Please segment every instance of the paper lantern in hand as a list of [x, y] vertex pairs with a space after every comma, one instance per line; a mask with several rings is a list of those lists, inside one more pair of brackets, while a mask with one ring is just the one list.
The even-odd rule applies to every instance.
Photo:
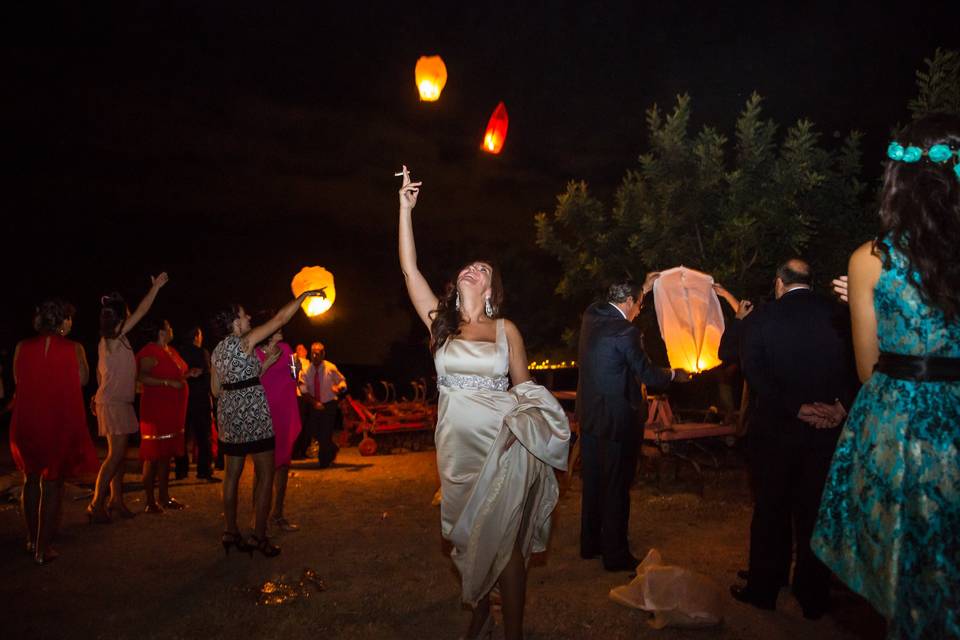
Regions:
[[502, 148], [506, 138], [509, 120], [505, 104], [501, 101], [496, 107], [489, 120], [484, 137], [482, 147], [484, 151], [494, 154], [499, 154]]
[[670, 366], [694, 373], [710, 369], [721, 363], [718, 354], [719, 345], [725, 326], [719, 300], [713, 288], [714, 281], [710, 275], [681, 266], [661, 272], [653, 287], [656, 312], [661, 334], [666, 345]]
[[328, 311], [334, 303], [336, 294], [333, 274], [324, 268], [319, 266], [305, 267], [293, 277], [291, 285], [294, 296], [300, 296], [304, 291], [323, 290], [322, 295], [307, 297], [302, 303], [302, 308], [308, 317], [316, 317]]
[[433, 56], [423, 56], [418, 59], [415, 68], [415, 80], [419, 93], [421, 101], [438, 101], [447, 79], [447, 71], [441, 56], [435, 55]]

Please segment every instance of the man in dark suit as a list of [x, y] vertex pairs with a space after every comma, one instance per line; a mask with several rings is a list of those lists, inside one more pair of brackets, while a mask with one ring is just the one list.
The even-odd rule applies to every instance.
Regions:
[[807, 618], [818, 618], [827, 610], [829, 571], [810, 550], [810, 539], [840, 427], [857, 390], [848, 311], [835, 301], [812, 294], [810, 266], [800, 259], [790, 259], [777, 269], [775, 283], [776, 301], [754, 312], [744, 327], [740, 346], [743, 372], [757, 399], [749, 436], [751, 470], [755, 488], [755, 506], [751, 526], [749, 567], [746, 586], [732, 585], [731, 592], [736, 599], [764, 609], [774, 609], [780, 585], [787, 584], [794, 536], [797, 550], [792, 589]]
[[579, 375], [576, 405], [576, 413], [580, 427], [582, 472], [583, 482], [580, 548], [581, 557], [588, 559], [601, 555], [605, 569], [610, 571], [635, 570], [638, 562], [629, 550], [628, 529], [630, 502], [629, 489], [634, 476], [646, 407], [639, 384], [644, 383], [653, 387], [664, 387], [672, 380], [685, 381], [689, 378], [684, 371], [657, 368], [652, 365], [643, 350], [641, 334], [632, 322], [639, 312], [643, 296], [651, 289], [657, 274], [650, 274], [642, 288], [630, 282], [614, 284], [609, 289], [606, 301], [592, 304], [583, 315], [579, 343]]

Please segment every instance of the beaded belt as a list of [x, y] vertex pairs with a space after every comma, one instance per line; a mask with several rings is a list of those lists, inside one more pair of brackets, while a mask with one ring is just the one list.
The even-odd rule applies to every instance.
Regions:
[[500, 391], [507, 391], [509, 387], [509, 381], [506, 376], [490, 377], [475, 375], [449, 374], [439, 376], [437, 380], [438, 386], [443, 386], [458, 389], [477, 390]]
[[231, 391], [260, 385], [261, 381], [259, 377], [254, 377], [232, 383], [225, 383], [221, 385], [222, 389]]
[[184, 434], [184, 430], [180, 430], [180, 431], [172, 433], [156, 435], [148, 434], [141, 434], [141, 440], [166, 440], [171, 439], [180, 435]]
[[881, 352], [874, 370], [894, 378], [923, 382], [941, 382], [960, 381], [960, 358], [934, 357], [913, 356], [886, 352]]

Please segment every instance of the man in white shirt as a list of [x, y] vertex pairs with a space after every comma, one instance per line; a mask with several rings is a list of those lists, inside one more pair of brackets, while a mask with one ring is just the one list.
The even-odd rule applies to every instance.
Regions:
[[311, 344], [309, 365], [302, 373], [300, 385], [301, 396], [306, 402], [308, 410], [305, 428], [309, 437], [314, 435], [318, 442], [318, 463], [321, 468], [329, 467], [334, 460], [339, 449], [333, 441], [333, 432], [337, 424], [338, 412], [338, 395], [347, 389], [345, 377], [340, 373], [335, 364], [325, 359], [325, 346], [319, 342]]

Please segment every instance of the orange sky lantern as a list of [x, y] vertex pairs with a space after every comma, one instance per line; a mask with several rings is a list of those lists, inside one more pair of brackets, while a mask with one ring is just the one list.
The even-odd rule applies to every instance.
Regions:
[[445, 64], [439, 55], [423, 56], [418, 59], [415, 68], [415, 80], [419, 93], [421, 101], [437, 101], [447, 81], [447, 72]]
[[505, 104], [501, 101], [494, 110], [488, 122], [482, 146], [483, 150], [489, 153], [495, 154], [499, 154], [502, 148], [506, 138], [509, 120]]
[[290, 285], [295, 297], [306, 291], [323, 289], [325, 296], [312, 296], [305, 299], [301, 306], [308, 317], [317, 317], [330, 309], [335, 300], [336, 293], [333, 274], [324, 268], [319, 266], [304, 267], [294, 277]]

